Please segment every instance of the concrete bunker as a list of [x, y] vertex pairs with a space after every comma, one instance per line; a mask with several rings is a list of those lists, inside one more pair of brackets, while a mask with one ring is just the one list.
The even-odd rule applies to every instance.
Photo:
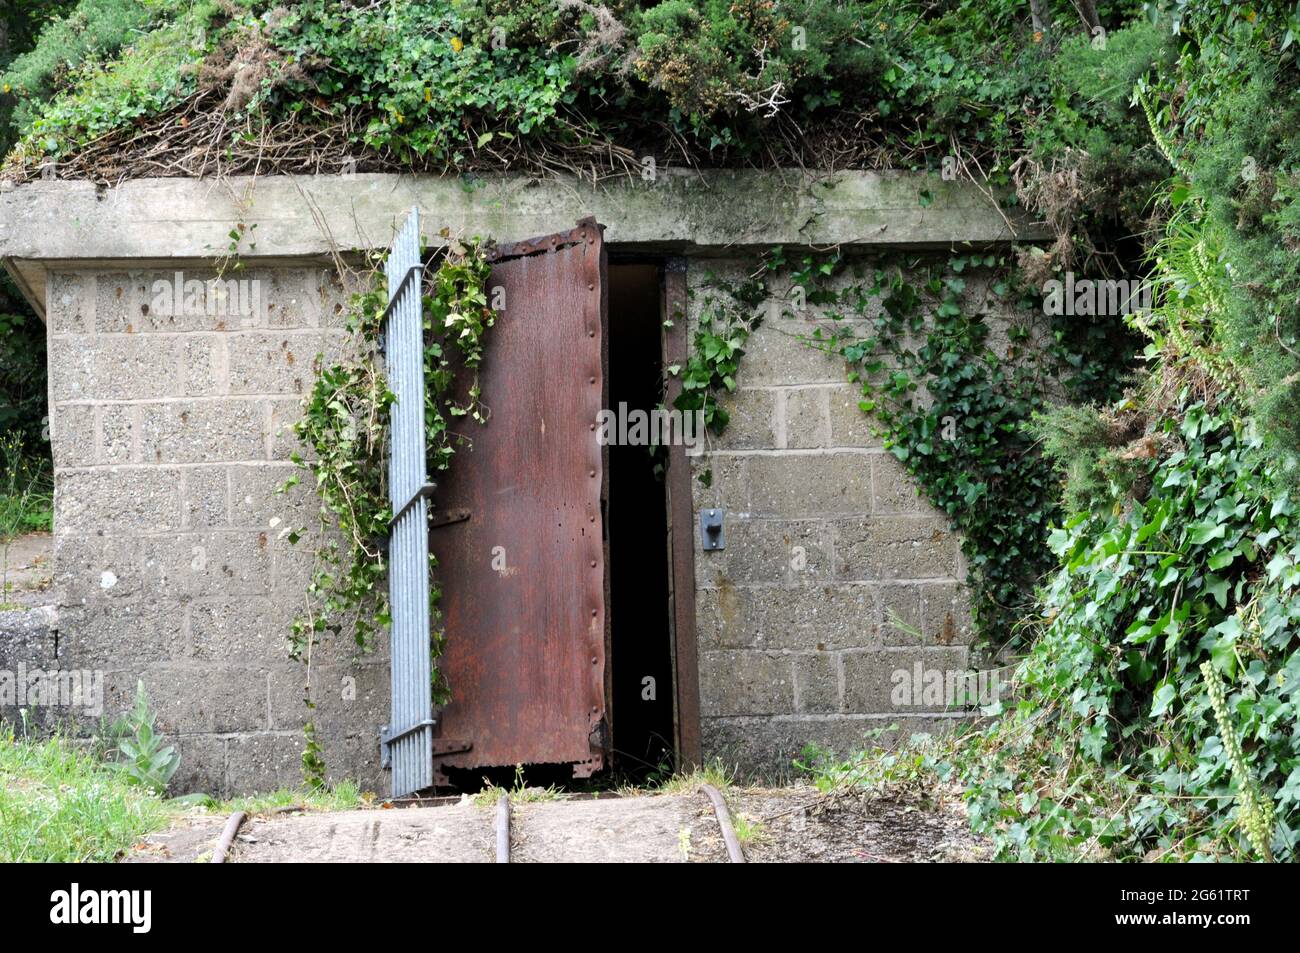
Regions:
[[[610, 408], [649, 409], [666, 364], [684, 358], [709, 274], [744, 271], [754, 248], [838, 246], [867, 257], [886, 249], [996, 248], [1026, 238], [976, 187], [908, 173], [665, 173], [659, 182], [599, 186], [506, 177], [467, 191], [457, 179], [387, 175], [133, 181], [105, 190], [83, 182], [37, 181], [2, 193], [0, 257], [47, 322], [55, 482], [55, 616], [46, 631], [0, 649], [6, 662], [103, 672], [106, 710], [125, 710], [141, 677], [183, 758], [176, 788], [230, 794], [294, 785], [301, 775], [301, 667], [285, 657], [285, 632], [305, 589], [311, 556], [280, 538], [278, 529], [315, 505], [308, 490], [276, 494], [293, 467], [292, 423], [315, 358], [350, 346], [339, 320], [349, 295], [330, 262], [338, 250], [384, 248], [411, 207], [421, 207], [432, 242], [439, 228], [506, 241], [568, 229], [588, 215], [605, 224], [609, 261]], [[662, 484], [634, 446], [613, 447], [609, 456], [613, 697], [615, 750], [640, 769], [718, 759], [747, 773], [780, 775], [805, 742], [847, 751], [868, 737], [944, 728], [967, 713], [943, 703], [896, 704], [890, 674], [922, 666], [964, 671], [971, 634], [959, 540], [871, 432], [841, 362], [801, 345], [796, 328], [778, 317], [753, 332], [723, 437], [678, 452]], [[331, 775], [385, 791], [377, 729], [388, 720], [388, 661], [384, 649], [354, 658], [341, 638], [314, 661], [320, 692], [315, 719]], [[256, 248], [242, 253], [248, 289], [209, 284], [234, 228], [256, 235]], [[710, 552], [700, 543], [700, 511], [720, 510], [727, 547]], [[1021, 320], [992, 301], [971, 301], [991, 322]], [[668, 704], [639, 708], [646, 676]]]

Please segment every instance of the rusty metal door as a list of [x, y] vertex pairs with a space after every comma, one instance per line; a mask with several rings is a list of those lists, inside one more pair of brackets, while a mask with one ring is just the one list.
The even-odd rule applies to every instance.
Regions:
[[433, 745], [441, 782], [446, 768], [570, 763], [575, 777], [587, 777], [604, 765], [608, 747], [606, 657], [607, 560], [604, 533], [605, 464], [595, 422], [604, 404], [605, 252], [601, 225], [585, 218], [574, 230], [499, 248], [488, 288], [503, 306], [489, 337], [479, 378], [490, 417], [486, 425], [462, 425], [473, 444], [459, 449], [449, 472], [435, 491], [430, 547], [438, 559], [446, 642], [440, 665], [452, 697], [439, 715]]

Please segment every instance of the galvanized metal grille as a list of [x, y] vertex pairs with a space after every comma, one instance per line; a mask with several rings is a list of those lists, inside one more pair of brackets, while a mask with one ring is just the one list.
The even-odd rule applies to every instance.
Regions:
[[392, 620], [390, 642], [391, 716], [382, 738], [386, 764], [391, 766], [393, 797], [402, 796], [433, 785], [429, 560], [427, 502], [432, 486], [428, 483], [424, 410], [423, 330], [419, 214], [414, 208], [393, 245], [386, 266], [389, 301], [383, 328], [386, 373], [396, 400], [390, 416], [389, 492], [394, 514], [389, 537], [389, 582]]

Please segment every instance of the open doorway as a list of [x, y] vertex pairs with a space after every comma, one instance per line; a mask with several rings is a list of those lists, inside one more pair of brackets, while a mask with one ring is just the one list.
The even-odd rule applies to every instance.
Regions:
[[662, 343], [661, 269], [657, 264], [611, 263], [608, 268], [608, 407], [627, 432], [608, 446], [608, 516], [610, 655], [608, 673], [612, 698], [611, 743], [614, 771], [637, 781], [674, 769], [674, 692], [667, 512], [664, 479], [665, 450], [648, 444], [649, 431], [637, 431], [636, 421], [649, 419], [652, 411], [664, 401]]
[[436, 488], [429, 549], [438, 559], [442, 622], [447, 635], [439, 665], [452, 696], [432, 719], [436, 785], [472, 790], [483, 783], [565, 787], [643, 782], [693, 762], [690, 728], [699, 721], [692, 704], [693, 614], [691, 599], [673, 598], [676, 591], [693, 597], [689, 475], [680, 433], [672, 427], [672, 446], [662, 446], [660, 405], [671, 404], [677, 380], [664, 381], [664, 364], [682, 361], [684, 320], [665, 321], [684, 303], [684, 267], [680, 261], [609, 261], [595, 220], [582, 220], [574, 230], [497, 248], [490, 279], [504, 303], [477, 378], [491, 401], [491, 424], [480, 429]]

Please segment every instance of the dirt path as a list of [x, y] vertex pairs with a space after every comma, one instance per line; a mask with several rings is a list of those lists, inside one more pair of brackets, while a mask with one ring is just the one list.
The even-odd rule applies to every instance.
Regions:
[[[959, 803], [949, 799], [825, 796], [806, 785], [778, 789], [732, 788], [724, 792], [748, 862], [921, 862], [987, 860], [988, 847], [970, 833]], [[511, 854], [512, 863], [617, 862], [648, 863], [727, 863], [729, 858], [710, 801], [700, 792], [619, 797], [544, 799], [517, 798], [513, 806]], [[319, 862], [395, 862], [490, 863], [495, 861], [495, 806], [467, 800], [433, 807], [377, 808], [323, 813], [298, 812], [255, 816], [245, 823], [228, 860], [233, 863]], [[129, 859], [134, 862], [189, 862], [209, 860], [225, 819], [208, 815], [190, 819], [145, 840]]]
[[41, 533], [21, 536], [0, 543], [0, 586], [4, 587], [0, 595], [0, 605], [36, 606], [52, 602], [49, 591], [52, 574], [52, 537], [48, 534]]
[[774, 789], [745, 789], [728, 791], [729, 805], [739, 827], [751, 827], [745, 850], [748, 862], [856, 862], [881, 863], [974, 862], [989, 860], [989, 846], [970, 831], [964, 810], [954, 796], [933, 800], [916, 797], [866, 797], [851, 795], [828, 797], [809, 787]]

